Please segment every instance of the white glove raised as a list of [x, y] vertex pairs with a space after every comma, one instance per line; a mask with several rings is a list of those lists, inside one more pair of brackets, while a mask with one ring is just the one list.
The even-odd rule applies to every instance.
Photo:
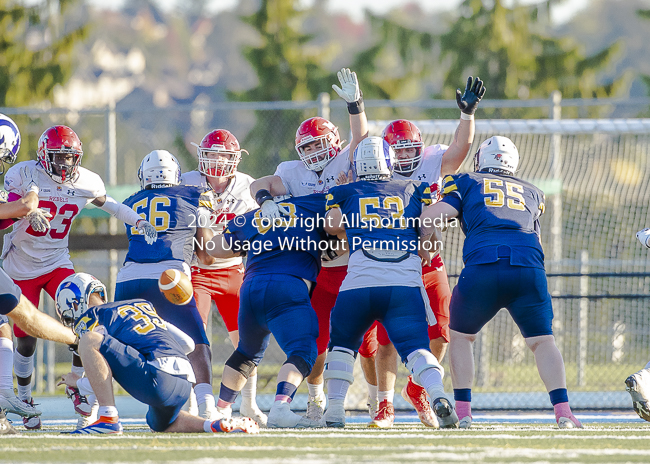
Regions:
[[19, 171], [21, 179], [21, 184], [25, 190], [25, 194], [31, 191], [35, 192], [38, 196], [39, 191], [38, 182], [38, 178], [39, 174], [36, 168], [32, 169], [27, 166], [23, 166]]
[[650, 248], [649, 237], [650, 239], [650, 228], [646, 228], [636, 233], [636, 236], [640, 243], [645, 246], [645, 247]]
[[342, 68], [337, 74], [341, 87], [332, 84], [332, 87], [338, 95], [348, 103], [353, 103], [359, 101], [361, 98], [361, 94], [356, 73], [355, 72], [351, 72], [349, 68]]
[[47, 211], [41, 208], [38, 208], [33, 211], [29, 213], [25, 216], [33, 230], [40, 233], [45, 232], [51, 228], [49, 221], [53, 216]]
[[261, 218], [269, 219], [270, 220], [281, 219], [282, 216], [290, 216], [290, 211], [283, 206], [276, 203], [270, 199], [263, 202], [260, 208], [260, 212]]
[[146, 243], [151, 246], [157, 239], [157, 231], [154, 226], [144, 219], [140, 219], [136, 224], [135, 227], [144, 235]]

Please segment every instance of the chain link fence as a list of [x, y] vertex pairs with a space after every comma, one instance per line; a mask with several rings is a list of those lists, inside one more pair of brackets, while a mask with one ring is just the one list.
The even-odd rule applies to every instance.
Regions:
[[[634, 233], [649, 224], [650, 130], [649, 120], [560, 120], [560, 113], [579, 116], [621, 114], [635, 115], [650, 105], [650, 99], [620, 100], [561, 100], [557, 94], [549, 100], [523, 101], [484, 101], [477, 115], [477, 133], [471, 153], [489, 136], [497, 134], [513, 138], [521, 153], [520, 176], [542, 188], [547, 194], [547, 211], [542, 220], [542, 235], [555, 311], [554, 330], [567, 365], [567, 378], [573, 404], [584, 408], [628, 407], [622, 381], [650, 360], [650, 292], [650, 268], [645, 250], [635, 241]], [[71, 111], [55, 109], [39, 110], [19, 108], [0, 109], [18, 122], [24, 140], [19, 160], [35, 158], [36, 143], [43, 130], [53, 124], [68, 124], [76, 130], [84, 145], [83, 166], [100, 174], [109, 186], [131, 186], [132, 193], [137, 190], [137, 169], [144, 155], [156, 148], [167, 149], [178, 156], [184, 171], [196, 168], [196, 156], [190, 142], [198, 143], [209, 130], [218, 127], [230, 129], [250, 153], [240, 163], [240, 170], [256, 177], [272, 174], [280, 161], [297, 158], [294, 147], [294, 131], [303, 119], [319, 114], [329, 118], [340, 128], [342, 138], [349, 140], [346, 104], [328, 101], [328, 95], [315, 102], [230, 103], [196, 104], [171, 108], [152, 109], [149, 101], [140, 108], [111, 107], [98, 110]], [[535, 369], [534, 360], [510, 317], [503, 310], [484, 330], [476, 344], [475, 408], [546, 408], [550, 403]], [[450, 143], [458, 123], [454, 101], [399, 102], [369, 101], [365, 104], [371, 121], [371, 133], [377, 136], [390, 120], [402, 117], [417, 121], [427, 144]], [[66, 347], [39, 342], [35, 387], [38, 392], [55, 392], [55, 377], [68, 368], [70, 357]], [[77, 270], [91, 273], [110, 284], [126, 252], [97, 249], [71, 252]], [[286, 357], [273, 341], [259, 370], [260, 407], [268, 410], [273, 400], [275, 377]], [[224, 363], [233, 350], [218, 311], [213, 311], [209, 329], [212, 343], [215, 391], [218, 387]], [[462, 232], [453, 229], [446, 234], [444, 255], [452, 287], [462, 267]], [[123, 233], [104, 216], [88, 213], [73, 223], [72, 234]], [[365, 407], [366, 389], [360, 370], [349, 396], [349, 407]], [[405, 384], [408, 372], [401, 366], [396, 391]], [[53, 314], [52, 301], [42, 297], [43, 309]], [[545, 120], [507, 119], [533, 116], [550, 118]], [[397, 394], [395, 407], [409, 408]], [[461, 170], [472, 169], [470, 156]], [[304, 401], [300, 394], [296, 403], [299, 408]], [[444, 385], [451, 390], [449, 376]]]

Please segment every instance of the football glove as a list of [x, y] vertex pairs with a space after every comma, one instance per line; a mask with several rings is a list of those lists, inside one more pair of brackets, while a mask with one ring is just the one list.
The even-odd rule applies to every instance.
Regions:
[[136, 224], [136, 228], [144, 235], [146, 243], [152, 245], [157, 239], [157, 232], [154, 226], [144, 219], [140, 219]]
[[342, 68], [337, 74], [341, 87], [332, 84], [332, 87], [338, 95], [348, 103], [354, 103], [361, 99], [361, 94], [356, 74], [355, 72], [351, 72], [349, 68]]
[[263, 202], [260, 208], [260, 213], [261, 217], [266, 219], [273, 220], [280, 219], [284, 216], [290, 216], [290, 211], [283, 206], [276, 203], [270, 199]]
[[468, 115], [473, 115], [485, 93], [486, 89], [483, 85], [483, 82], [477, 77], [473, 82], [473, 77], [469, 75], [465, 90], [461, 97], [461, 92], [458, 88], [456, 94], [457, 105], [462, 112]]
[[650, 239], [650, 228], [646, 228], [636, 233], [636, 236], [640, 243], [645, 246], [645, 247], [650, 248], [649, 237]]
[[40, 233], [45, 232], [51, 228], [49, 221], [53, 216], [47, 211], [40, 208], [38, 208], [33, 211], [27, 214], [25, 217], [34, 231]]
[[23, 166], [19, 171], [21, 179], [21, 184], [25, 190], [25, 194], [33, 190], [38, 196], [39, 191], [38, 182], [38, 172], [35, 167], [32, 171], [28, 166]]

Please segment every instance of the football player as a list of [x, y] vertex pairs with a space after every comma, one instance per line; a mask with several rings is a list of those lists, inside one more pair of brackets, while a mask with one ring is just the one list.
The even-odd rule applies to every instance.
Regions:
[[212, 421], [193, 416], [181, 409], [189, 397], [194, 376], [187, 354], [195, 348], [191, 338], [158, 315], [151, 302], [141, 299], [137, 299], [107, 303], [106, 288], [101, 282], [89, 274], [77, 273], [64, 279], [56, 292], [56, 310], [63, 323], [72, 329], [79, 338], [78, 350], [86, 369], [85, 379], [72, 372], [63, 376], [59, 384], [78, 389], [89, 395], [95, 394], [100, 405], [98, 421], [72, 432], [72, 434], [122, 434], [123, 430], [115, 404], [112, 382], [113, 378], [133, 397], [149, 406], [146, 422], [154, 432], [235, 432], [258, 433], [259, 427], [249, 418]]
[[[148, 245], [156, 241], [156, 229], [129, 208], [117, 202], [107, 194], [102, 179], [96, 174], [80, 166], [83, 154], [81, 142], [75, 132], [67, 126], [57, 125], [47, 129], [41, 136], [38, 143], [37, 159], [18, 163], [6, 172], [4, 182], [10, 202], [24, 198], [31, 190], [39, 196], [39, 207], [49, 213], [51, 229], [42, 230], [26, 217], [15, 222], [12, 232], [5, 235], [2, 256], [4, 269], [21, 289], [24, 296], [34, 305], [38, 307], [41, 290], [45, 290], [52, 298], [61, 281], [74, 272], [68, 249], [68, 240], [70, 228], [79, 211], [91, 202], [120, 220], [134, 226], [145, 234]], [[31, 393], [31, 379], [34, 366], [33, 357], [36, 346], [36, 339], [26, 334], [16, 323], [13, 329], [17, 339], [17, 346], [14, 356], [14, 371], [17, 377], [19, 398], [29, 404], [33, 404]], [[65, 389], [73, 401], [76, 412], [81, 415], [80, 425], [84, 424], [92, 413], [92, 406], [76, 389]], [[39, 416], [23, 419], [26, 429], [37, 429], [42, 426]], [[84, 375], [79, 357], [73, 356], [73, 371], [80, 375]]]
[[442, 199], [423, 213], [421, 222], [425, 230], [432, 228], [431, 221], [435, 218], [449, 219], [458, 217], [466, 237], [463, 250], [464, 268], [454, 289], [450, 306], [450, 354], [451, 372], [457, 411], [463, 428], [471, 427], [471, 391], [474, 373], [473, 345], [478, 331], [504, 307], [509, 311], [535, 357], [539, 373], [545, 385], [554, 408], [557, 423], [560, 428], [582, 427], [569, 408], [564, 362], [555, 342], [552, 330], [553, 309], [544, 266], [544, 256], [541, 244], [539, 219], [545, 209], [543, 192], [532, 184], [514, 177], [519, 161], [519, 153], [513, 142], [506, 137], [494, 136], [483, 142], [475, 155], [475, 172], [448, 176], [444, 179], [441, 193]]
[[[237, 139], [232, 133], [224, 129], [216, 129], [208, 133], [196, 147], [199, 161], [197, 170], [184, 173], [181, 178], [181, 184], [198, 185], [209, 188], [213, 196], [211, 208], [214, 212], [209, 221], [211, 232], [215, 234], [221, 233], [229, 220], [238, 215], [243, 214], [258, 207], [250, 192], [250, 185], [255, 179], [237, 170], [243, 152]], [[205, 325], [207, 325], [212, 302], [214, 301], [227, 329], [233, 347], [237, 348], [239, 336], [237, 321], [239, 305], [239, 292], [243, 279], [244, 268], [241, 257], [236, 256], [226, 259], [214, 259], [212, 264], [205, 264], [197, 259], [193, 259], [191, 268], [194, 293], [198, 310]], [[257, 375], [256, 371], [251, 374], [242, 392], [241, 414], [250, 417], [263, 426], [266, 421], [266, 416], [256, 404], [256, 395]], [[200, 416], [207, 417], [215, 408], [211, 383], [200, 383], [194, 387]]]
[[[0, 409], [26, 417], [38, 416], [41, 412], [32, 405], [23, 402], [15, 396], [13, 386], [13, 340], [8, 318], [5, 314], [0, 314]], [[12, 218], [19, 218], [28, 216], [36, 228], [45, 231], [49, 226], [49, 222], [43, 210], [38, 210], [38, 196], [34, 191], [30, 191], [22, 199], [8, 204], [3, 194], [0, 199], [0, 227], [4, 228], [9, 226]], [[0, 113], [0, 164], [4, 174], [4, 163], [11, 164], [15, 162], [21, 143], [20, 129], [12, 119]], [[18, 302], [14, 293], [5, 294], [0, 304], [7, 312], [13, 310], [13, 304]], [[10, 290], [16, 288], [12, 281], [8, 286]], [[3, 280], [9, 279], [3, 271], [2, 276]], [[30, 175], [25, 171], [21, 171], [22, 175]], [[5, 430], [12, 430], [9, 425]], [[16, 295], [20, 296], [19, 289]]]
[[[626, 389], [631, 396], [635, 412], [644, 420], [650, 421], [650, 361], [644, 368], [634, 374], [630, 375], [625, 381]], [[636, 236], [640, 243], [647, 248], [650, 248], [650, 229], [647, 228], [637, 232]]]
[[317, 356], [318, 321], [310, 302], [310, 293], [315, 283], [321, 263], [318, 244], [326, 237], [321, 227], [325, 212], [325, 199], [322, 193], [282, 200], [278, 205], [289, 212], [286, 218], [271, 221], [263, 217], [260, 210], [235, 217], [227, 226], [223, 235], [213, 238], [214, 248], [208, 252], [221, 259], [248, 252], [246, 270], [242, 287], [239, 315], [240, 338], [238, 347], [225, 364], [217, 407], [222, 414], [229, 415], [238, 393], [261, 360], [272, 334], [288, 358], [279, 372], [275, 401], [269, 413], [267, 425], [273, 428], [294, 428], [321, 427], [320, 422], [292, 413], [290, 404], [300, 384], [309, 375]]
[[[486, 90], [479, 78], [474, 79], [469, 76], [464, 93], [457, 89], [456, 96], [457, 104], [461, 112], [460, 120], [451, 145], [437, 144], [425, 147], [418, 126], [407, 120], [395, 120], [388, 124], [382, 133], [382, 137], [394, 150], [397, 157], [392, 178], [400, 180], [410, 179], [429, 183], [433, 202], [438, 200], [438, 188], [443, 176], [457, 173], [466, 157], [474, 138], [475, 127], [474, 114]], [[436, 318], [436, 324], [429, 327], [430, 349], [437, 359], [442, 360], [445, 354], [449, 340], [449, 303], [452, 296], [445, 267], [440, 254], [434, 254], [431, 264], [422, 268], [423, 278], [428, 297]], [[392, 426], [394, 419], [393, 397], [396, 375], [396, 353], [387, 336], [385, 329], [379, 324], [376, 329], [378, 345], [376, 361], [377, 365], [379, 411], [369, 426], [382, 428]], [[415, 408], [422, 423], [430, 427], [436, 427], [435, 419], [424, 389], [413, 382], [411, 375], [401, 393], [405, 400]], [[360, 354], [364, 352], [363, 345]]]
[[[294, 197], [318, 193], [327, 193], [330, 188], [335, 187], [340, 176], [347, 177], [351, 169], [351, 154], [359, 141], [368, 134], [367, 121], [363, 101], [356, 74], [344, 67], [338, 74], [341, 87], [333, 85], [333, 89], [347, 102], [352, 139], [351, 143], [343, 149], [338, 129], [333, 123], [321, 117], [310, 118], [301, 123], [296, 132], [295, 147], [300, 159], [281, 163], [273, 176], [262, 177], [251, 184], [251, 192], [260, 206], [262, 216], [270, 218], [279, 217], [281, 213], [276, 203], [267, 199], [288, 194]], [[306, 417], [312, 420], [320, 420], [326, 405], [326, 398], [323, 388], [323, 371], [329, 336], [330, 314], [336, 300], [340, 286], [346, 274], [348, 257], [347, 253], [332, 260], [324, 260], [311, 301], [319, 321], [318, 357], [307, 381], [309, 396]], [[375, 383], [374, 358], [363, 358], [362, 366], [370, 384]]]
[[[159, 290], [158, 279], [164, 270], [175, 269], [190, 276], [190, 265], [194, 249], [194, 237], [199, 245], [212, 237], [208, 226], [211, 213], [211, 199], [207, 187], [181, 185], [181, 168], [176, 158], [166, 150], [154, 150], [143, 158], [137, 174], [142, 189], [124, 201], [125, 205], [154, 225], [160, 238], [155, 251], [146, 245], [145, 238], [136, 228], [128, 227], [129, 248], [124, 265], [117, 274], [115, 301], [143, 298], [152, 303], [164, 320], [169, 321], [193, 339], [196, 348], [189, 357], [197, 379], [197, 387], [207, 386], [201, 397], [202, 403], [211, 403], [214, 410], [214, 400], [211, 387], [212, 376], [210, 344], [194, 298], [186, 305], [176, 305], [167, 300]], [[198, 247], [196, 253], [198, 261], [208, 264], [214, 260]], [[212, 411], [207, 411], [203, 418], [208, 418]]]
[[442, 381], [444, 370], [429, 348], [427, 322], [436, 323], [423, 286], [419, 249], [426, 241], [419, 238], [419, 225], [413, 220], [419, 218], [424, 205], [431, 203], [430, 191], [427, 183], [389, 179], [396, 161], [394, 151], [382, 137], [369, 137], [360, 142], [354, 153], [354, 165], [359, 181], [331, 189], [327, 196], [328, 213], [325, 229], [331, 235], [346, 236], [350, 252], [348, 270], [332, 312], [329, 350], [326, 361], [325, 377], [328, 382], [328, 408], [324, 416], [327, 425], [333, 427], [345, 427], [344, 402], [349, 385], [353, 382], [354, 361], [364, 335], [376, 320], [382, 323], [402, 360], [413, 375], [414, 380], [426, 389], [433, 400], [433, 408], [441, 428], [458, 427], [458, 419], [450, 402], [445, 396]]

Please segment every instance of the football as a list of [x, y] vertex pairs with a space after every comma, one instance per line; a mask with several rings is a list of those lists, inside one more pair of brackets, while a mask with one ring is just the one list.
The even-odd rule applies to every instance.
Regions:
[[167, 299], [172, 303], [178, 305], [185, 305], [189, 303], [193, 296], [193, 288], [190, 280], [186, 274], [174, 269], [166, 269], [161, 275], [158, 282], [160, 290]]

